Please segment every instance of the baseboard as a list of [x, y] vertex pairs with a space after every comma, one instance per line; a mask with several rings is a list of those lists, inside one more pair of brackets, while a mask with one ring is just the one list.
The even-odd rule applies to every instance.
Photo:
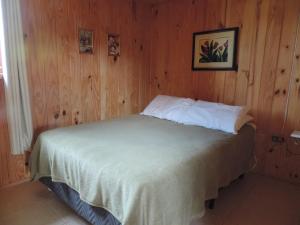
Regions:
[[26, 178], [26, 179], [20, 181], [10, 184], [2, 186], [0, 186], [0, 190], [5, 189], [19, 185], [30, 181], [30, 178]]

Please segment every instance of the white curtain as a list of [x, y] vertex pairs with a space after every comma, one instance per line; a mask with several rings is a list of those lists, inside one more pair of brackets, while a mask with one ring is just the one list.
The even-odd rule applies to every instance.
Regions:
[[24, 44], [20, 6], [19, 0], [1, 0], [2, 16], [1, 37], [2, 41], [1, 45], [2, 57], [4, 59], [3, 68], [5, 83], [6, 105], [11, 147], [12, 154], [21, 154], [30, 148], [32, 140], [33, 133], [31, 111], [26, 69]]

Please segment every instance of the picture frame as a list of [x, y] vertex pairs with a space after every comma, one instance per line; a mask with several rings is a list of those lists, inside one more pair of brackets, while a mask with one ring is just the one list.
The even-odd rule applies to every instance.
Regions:
[[120, 36], [119, 34], [110, 34], [112, 33], [108, 34], [108, 56], [111, 56], [116, 57], [120, 56], [121, 51]]
[[93, 54], [94, 50], [94, 31], [86, 29], [80, 28], [79, 29], [79, 53], [86, 54]]
[[193, 33], [192, 70], [195, 71], [207, 70], [224, 71], [238, 71], [237, 58], [238, 36], [239, 31], [239, 27], [232, 27], [234, 28], [229, 28], [198, 32]]

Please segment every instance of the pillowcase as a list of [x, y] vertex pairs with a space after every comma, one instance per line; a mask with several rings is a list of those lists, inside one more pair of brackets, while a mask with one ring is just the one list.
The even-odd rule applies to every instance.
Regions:
[[176, 122], [184, 115], [187, 108], [192, 105], [195, 101], [191, 99], [187, 98], [182, 98], [170, 96], [160, 95], [156, 96], [152, 101], [145, 109], [141, 114], [142, 115], [152, 116], [157, 118], [170, 120]]
[[249, 112], [249, 108], [248, 108], [244, 106], [236, 106], [228, 105], [221, 103], [209, 102], [201, 100], [199, 100], [195, 103], [198, 105], [204, 108], [211, 108], [228, 110], [233, 112], [234, 113], [239, 113], [241, 115], [247, 114]]
[[246, 115], [249, 110], [245, 107], [239, 106], [231, 106], [220, 103], [216, 103], [201, 101], [197, 101], [187, 110], [185, 116], [179, 120], [180, 122], [187, 125], [193, 125], [202, 126], [207, 128], [220, 130], [231, 133], [237, 134], [238, 130], [246, 123], [253, 119]]
[[187, 98], [182, 98], [162, 95], [158, 95], [146, 108], [141, 114], [142, 115], [150, 116], [162, 119], [165, 119], [179, 123], [187, 125], [193, 125], [200, 126], [212, 129], [216, 129], [235, 134], [247, 123], [253, 120], [253, 118], [247, 114], [249, 110], [245, 107], [241, 106], [233, 106], [227, 105], [220, 103], [216, 103], [204, 101], [195, 101], [191, 99]]

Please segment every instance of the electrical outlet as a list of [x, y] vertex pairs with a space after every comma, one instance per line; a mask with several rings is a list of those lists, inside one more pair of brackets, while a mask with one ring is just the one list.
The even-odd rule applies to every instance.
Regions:
[[272, 135], [272, 142], [277, 143], [283, 143], [285, 141], [284, 137], [275, 135]]

